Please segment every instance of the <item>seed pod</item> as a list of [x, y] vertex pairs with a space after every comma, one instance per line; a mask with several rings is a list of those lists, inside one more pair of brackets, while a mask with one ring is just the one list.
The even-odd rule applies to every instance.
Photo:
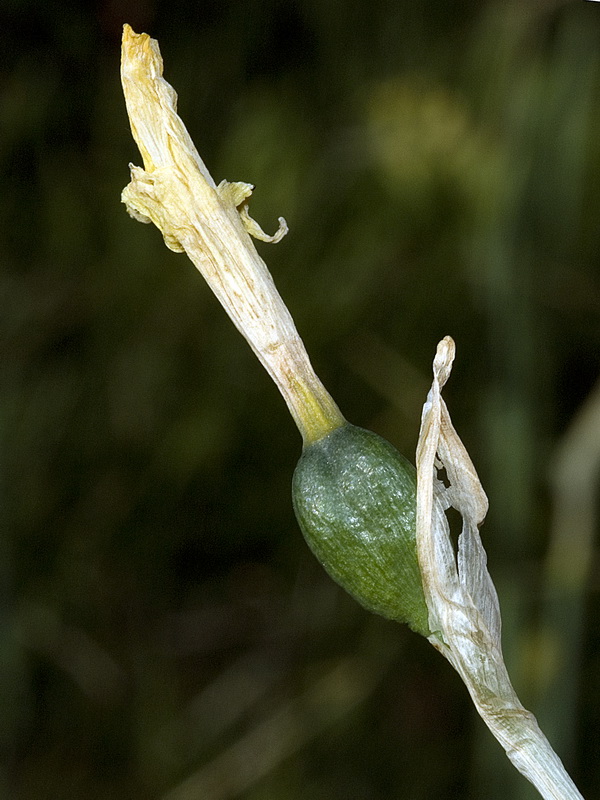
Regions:
[[376, 434], [347, 423], [304, 448], [293, 477], [293, 500], [296, 516], [308, 545], [332, 578], [366, 608], [387, 618], [406, 623], [414, 630], [428, 637], [428, 612], [423, 592], [416, 548], [416, 470], [389, 442]]

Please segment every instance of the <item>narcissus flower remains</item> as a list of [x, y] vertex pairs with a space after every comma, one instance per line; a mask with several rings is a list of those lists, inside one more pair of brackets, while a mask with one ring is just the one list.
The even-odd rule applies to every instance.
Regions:
[[[137, 220], [156, 224], [170, 249], [188, 254], [279, 389], [303, 438], [303, 449], [293, 480], [293, 507], [307, 543], [330, 575], [367, 609], [405, 623], [424, 636], [448, 659], [464, 680], [477, 709], [516, 766], [548, 800], [575, 800], [581, 796], [532, 716], [518, 701], [503, 663], [500, 639], [500, 610], [478, 530], [487, 512], [487, 500], [468, 454], [453, 427], [441, 391], [450, 374], [455, 348], [450, 336], [439, 343], [433, 366], [433, 382], [423, 409], [416, 470], [385, 439], [348, 423], [315, 373], [290, 314], [250, 236], [276, 243], [288, 230], [281, 217], [277, 233], [269, 237], [248, 214], [248, 202], [254, 188], [248, 183], [223, 181], [217, 185], [206, 168], [176, 110], [176, 93], [163, 77], [163, 65], [158, 44], [145, 34], [137, 35], [126, 25], [123, 32], [121, 77], [132, 132], [145, 167], [130, 166], [131, 181], [121, 194], [128, 211]], [[452, 542], [445, 511], [453, 506], [464, 520], [456, 551]], [[437, 478], [440, 469], [445, 469], [449, 486]]]

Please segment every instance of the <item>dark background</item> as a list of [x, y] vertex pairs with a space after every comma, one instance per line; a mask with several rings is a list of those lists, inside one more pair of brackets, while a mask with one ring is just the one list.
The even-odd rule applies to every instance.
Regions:
[[423, 638], [365, 612], [331, 582], [304, 545], [292, 513], [289, 484], [301, 442], [281, 398], [186, 257], [167, 251], [157, 230], [131, 221], [120, 201], [130, 162], [142, 163], [130, 134], [119, 82], [120, 33], [124, 21], [158, 39], [184, 120], [214, 178], [256, 183], [251, 211], [269, 233], [285, 215], [291, 232], [279, 246], [257, 245], [293, 314], [320, 376], [350, 421], [378, 431], [412, 459], [437, 340], [450, 333], [457, 342], [457, 362], [445, 396], [492, 502], [483, 535], [503, 608], [505, 653], [519, 696], [534, 711], [588, 799], [600, 797], [600, 650], [597, 497], [600, 401], [592, 395], [600, 369], [600, 2], [422, 2], [418, 0], [245, 0], [241, 2], [4, 2], [0, 11], [0, 349], [0, 576], [0, 792], [8, 799], [331, 800], [534, 798], [474, 712], [459, 678]]

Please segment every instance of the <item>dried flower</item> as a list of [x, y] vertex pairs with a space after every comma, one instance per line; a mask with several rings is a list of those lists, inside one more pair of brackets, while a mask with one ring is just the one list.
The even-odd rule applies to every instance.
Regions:
[[142, 222], [153, 222], [162, 232], [166, 245], [177, 253], [185, 251], [207, 282], [280, 390], [306, 443], [313, 441], [345, 422], [343, 416], [315, 373], [289, 312], [278, 293], [268, 269], [254, 248], [250, 235], [271, 242], [278, 242], [288, 229], [281, 217], [278, 232], [268, 237], [248, 214], [248, 203], [253, 187], [248, 183], [223, 181], [217, 186], [206, 168], [176, 110], [177, 93], [162, 77], [163, 65], [158, 43], [145, 34], [136, 34], [125, 24], [122, 45], [121, 78], [132, 132], [143, 158], [144, 169], [130, 165], [131, 181], [121, 195], [131, 216]]
[[[123, 35], [122, 80], [132, 131], [144, 161], [144, 169], [131, 166], [131, 181], [121, 195], [131, 215], [142, 222], [155, 222], [170, 249], [189, 255], [280, 390], [305, 441], [301, 475], [297, 470], [295, 503], [309, 543], [331, 574], [367, 607], [392, 618], [407, 621], [449, 660], [464, 680], [477, 709], [516, 766], [547, 800], [583, 800], [532, 716], [518, 701], [502, 658], [500, 609], [478, 530], [489, 506], [473, 464], [452, 425], [441, 391], [450, 374], [456, 346], [449, 336], [439, 343], [433, 367], [434, 378], [423, 412], [417, 455], [416, 499], [414, 469], [375, 435], [350, 427], [314, 372], [291, 317], [249, 236], [277, 242], [288, 230], [282, 218], [276, 235], [268, 237], [249, 215], [247, 205], [253, 186], [240, 182], [215, 184], [176, 112], [176, 93], [162, 77], [162, 61], [157, 43], [144, 34], [137, 35], [126, 24]], [[455, 553], [445, 512], [451, 506], [460, 512], [464, 523]], [[440, 468], [445, 470], [448, 486], [437, 477]]]

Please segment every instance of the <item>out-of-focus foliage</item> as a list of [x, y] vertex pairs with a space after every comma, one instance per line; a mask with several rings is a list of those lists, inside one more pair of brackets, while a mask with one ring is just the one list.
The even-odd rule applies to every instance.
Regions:
[[158, 38], [183, 117], [214, 177], [256, 183], [251, 212], [269, 231], [284, 214], [292, 231], [278, 247], [260, 246], [326, 385], [350, 421], [376, 430], [412, 456], [436, 342], [447, 333], [457, 340], [458, 358], [447, 396], [455, 423], [478, 466], [492, 506], [483, 534], [504, 612], [504, 642], [517, 691], [539, 716], [587, 798], [600, 793], [600, 656], [598, 572], [590, 567], [549, 615], [556, 588], [542, 581], [553, 513], [552, 454], [600, 373], [600, 4], [591, 2], [447, 3], [336, 0], [108, 3], [9, 1], [1, 10], [0, 137], [1, 446], [0, 791], [23, 800], [172, 798], [275, 800], [533, 797], [470, 708], [464, 686], [426, 642], [408, 630], [368, 615], [330, 581], [306, 549], [292, 516], [289, 484], [301, 443], [280, 397], [188, 261], [166, 250], [157, 231], [129, 219], [119, 201], [129, 161], [140, 162], [128, 129], [119, 83], [119, 38], [123, 21]]

